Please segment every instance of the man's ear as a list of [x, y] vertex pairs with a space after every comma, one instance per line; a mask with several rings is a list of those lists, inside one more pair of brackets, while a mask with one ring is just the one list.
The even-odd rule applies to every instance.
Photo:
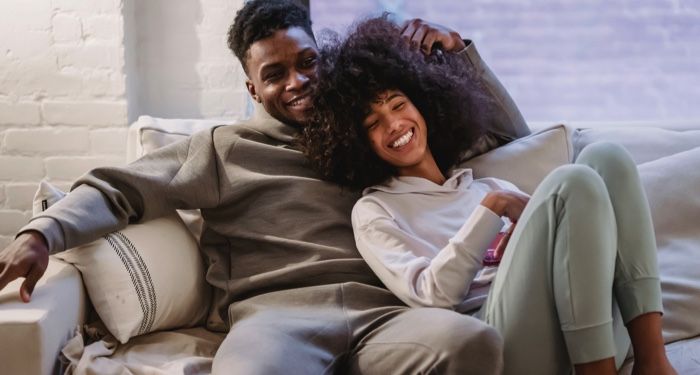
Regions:
[[256, 89], [254, 84], [253, 83], [249, 78], [247, 81], [246, 79], [246, 86], [250, 95], [256, 102], [261, 103], [262, 101], [258, 94], [256, 93]]

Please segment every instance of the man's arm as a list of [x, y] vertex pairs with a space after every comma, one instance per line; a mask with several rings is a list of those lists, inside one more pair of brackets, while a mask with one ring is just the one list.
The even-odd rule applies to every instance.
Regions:
[[435, 44], [439, 43], [445, 52], [457, 53], [464, 56], [465, 60], [475, 71], [496, 106], [490, 115], [485, 126], [487, 134], [478, 147], [487, 149], [481, 150], [474, 150], [474, 154], [482, 153], [489, 149], [527, 135], [531, 133], [523, 117], [510, 95], [480, 56], [474, 43], [469, 40], [463, 40], [458, 33], [442, 26], [429, 23], [420, 19], [414, 19], [406, 22], [402, 25], [402, 32], [407, 41], [425, 53], [430, 53]]
[[0, 253], [0, 291], [12, 280], [21, 277], [26, 278], [20, 293], [23, 300], [28, 301], [34, 286], [46, 269], [49, 253], [58, 252], [93, 241], [106, 234], [121, 229], [129, 224], [155, 218], [177, 209], [214, 207], [218, 204], [219, 196], [218, 162], [213, 140], [214, 129], [195, 134], [186, 140], [160, 149], [125, 167], [117, 168], [98, 168], [82, 177], [75, 183], [72, 192], [41, 214], [35, 217], [21, 230], [13, 243]]

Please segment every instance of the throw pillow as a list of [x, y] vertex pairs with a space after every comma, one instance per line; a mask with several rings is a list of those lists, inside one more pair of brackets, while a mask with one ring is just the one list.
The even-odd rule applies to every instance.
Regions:
[[[203, 323], [208, 313], [211, 289], [205, 281], [205, 267], [196, 242], [178, 216], [173, 215], [138, 224], [131, 225], [120, 231], [111, 233], [92, 243], [65, 251], [54, 256], [74, 265], [81, 273], [88, 294], [96, 312], [112, 335], [124, 344], [132, 337], [155, 331], [195, 326]], [[56, 202], [64, 193], [43, 181], [36, 195], [35, 207], [42, 207], [42, 202]]]

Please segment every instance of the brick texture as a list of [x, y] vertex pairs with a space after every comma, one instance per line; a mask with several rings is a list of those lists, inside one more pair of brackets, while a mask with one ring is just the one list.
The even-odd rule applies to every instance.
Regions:
[[123, 0], [36, 0], [29, 2], [18, 0], [0, 1], [0, 192], [0, 248], [4, 247], [15, 233], [29, 219], [32, 198], [40, 179], [53, 177], [52, 181], [66, 186], [89, 168], [123, 163], [126, 128], [128, 124], [125, 67]]

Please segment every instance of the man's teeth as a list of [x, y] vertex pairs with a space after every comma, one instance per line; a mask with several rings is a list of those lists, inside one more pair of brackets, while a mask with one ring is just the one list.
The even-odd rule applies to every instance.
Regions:
[[411, 130], [405, 134], [398, 139], [394, 142], [391, 145], [392, 148], [395, 148], [403, 146], [409, 142], [413, 135], [413, 130]]
[[307, 97], [308, 96], [304, 96], [299, 98], [298, 98], [289, 103], [289, 105], [294, 106], [296, 106], [306, 101]]

